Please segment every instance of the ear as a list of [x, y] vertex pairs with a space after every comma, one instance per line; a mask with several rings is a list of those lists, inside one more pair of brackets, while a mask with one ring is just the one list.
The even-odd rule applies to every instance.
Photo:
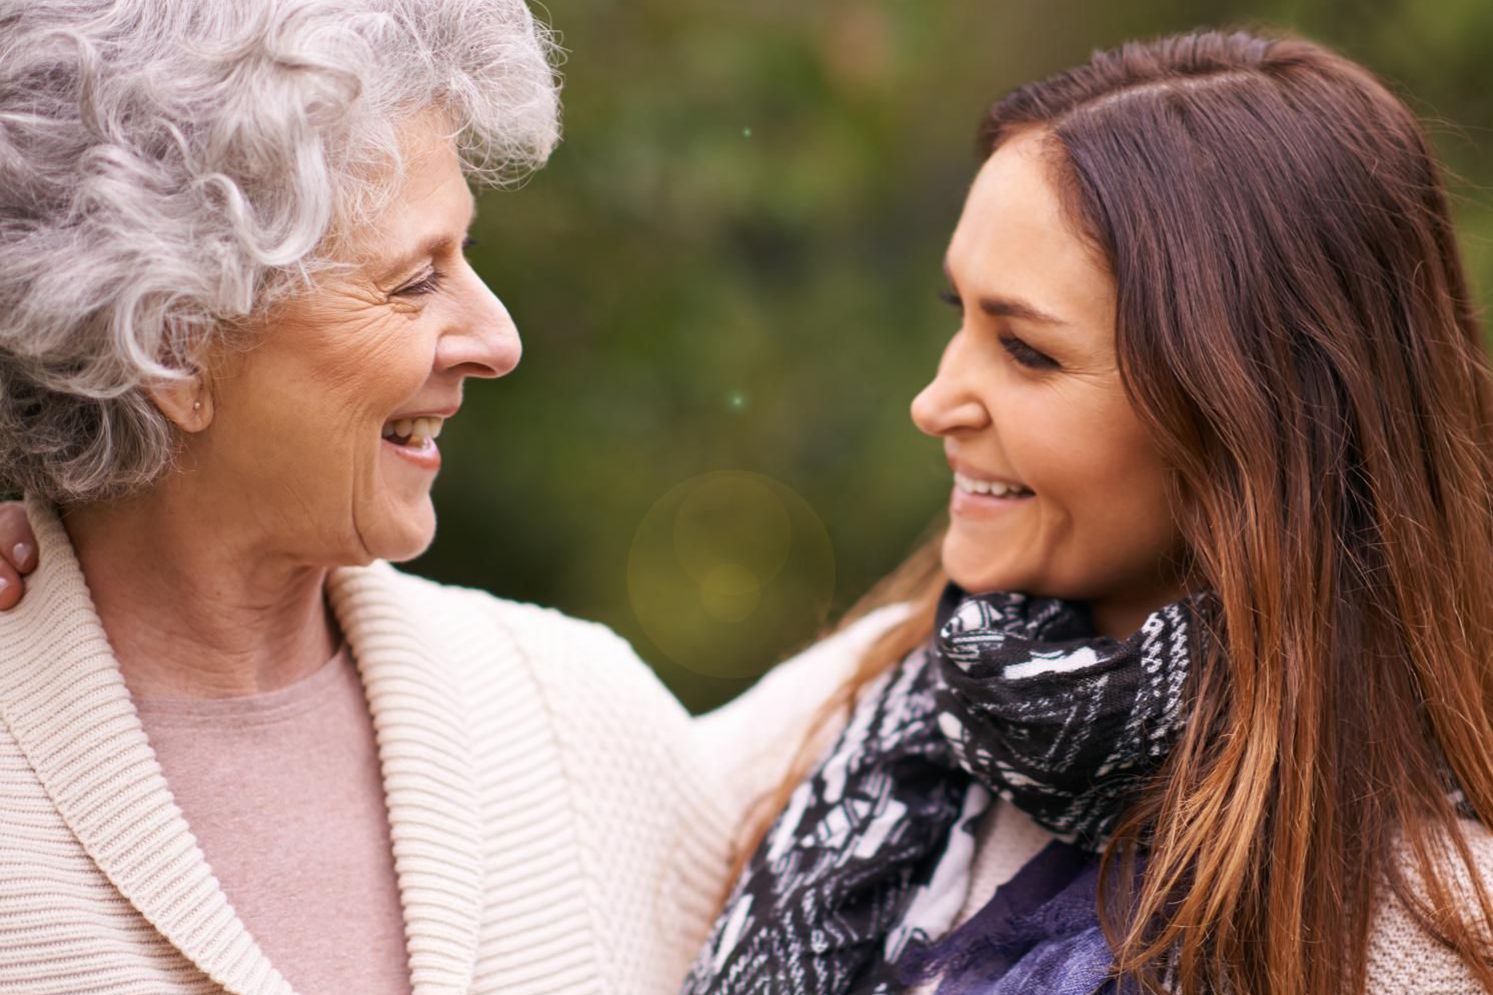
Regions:
[[182, 380], [166, 382], [147, 388], [147, 394], [162, 413], [181, 431], [187, 433], [201, 432], [211, 424], [213, 413], [212, 396], [201, 374], [196, 374]]

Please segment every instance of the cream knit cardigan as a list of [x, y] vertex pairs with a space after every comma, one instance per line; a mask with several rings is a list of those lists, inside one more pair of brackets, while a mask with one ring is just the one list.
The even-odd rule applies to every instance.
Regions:
[[[414, 993], [534, 993], [662, 995], [675, 991], [711, 920], [726, 864], [731, 812], [695, 748], [690, 718], [623, 641], [602, 627], [477, 592], [435, 585], [378, 565], [334, 571], [328, 596], [360, 667], [377, 736]], [[0, 616], [0, 993], [146, 995], [222, 992], [287, 995], [291, 991], [229, 904], [177, 807], [142, 729], [64, 529], [51, 508], [33, 500], [28, 509], [42, 555], [21, 606]]]

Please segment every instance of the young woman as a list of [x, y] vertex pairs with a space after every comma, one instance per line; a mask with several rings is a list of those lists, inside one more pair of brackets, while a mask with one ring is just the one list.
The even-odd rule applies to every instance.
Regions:
[[[918, 427], [943, 440], [954, 479], [948, 526], [933, 553], [914, 558], [877, 600], [914, 606], [862, 659], [814, 728], [814, 742], [767, 810], [712, 936], [684, 989], [688, 995], [926, 991], [998, 994], [1136, 990], [1239, 993], [1472, 992], [1490, 987], [1489, 837], [1480, 825], [1493, 815], [1493, 392], [1436, 165], [1413, 114], [1365, 69], [1306, 41], [1200, 32], [1096, 54], [1089, 64], [1019, 89], [994, 105], [980, 135], [985, 157], [946, 255], [949, 295], [960, 321], [935, 378], [912, 404]], [[791, 696], [801, 676], [791, 664], [734, 707], [764, 714], [766, 696]], [[838, 740], [821, 753], [825, 725], [849, 718]]]
[[[766, 678], [751, 694], [700, 723], [702, 747], [730, 757], [741, 796], [770, 789], [720, 918], [684, 989], [691, 995], [828, 995], [915, 990], [990, 995], [1136, 989], [1231, 993], [1474, 992], [1493, 986], [1489, 938], [1493, 842], [1481, 826], [1493, 815], [1493, 390], [1434, 159], [1412, 114], [1364, 69], [1305, 41], [1201, 32], [1099, 54], [1087, 65], [1016, 91], [994, 107], [980, 135], [985, 158], [947, 252], [949, 297], [961, 321], [936, 376], [912, 407], [918, 425], [944, 442], [954, 479], [948, 529], [870, 599], [887, 607]], [[800, 757], [785, 779], [782, 744]], [[25, 535], [13, 519], [3, 549]]]

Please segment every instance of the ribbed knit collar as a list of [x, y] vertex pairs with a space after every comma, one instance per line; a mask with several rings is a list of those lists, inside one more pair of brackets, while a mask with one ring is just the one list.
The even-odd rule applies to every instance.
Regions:
[[[227, 991], [244, 995], [292, 993], [231, 907], [180, 811], [145, 736], [65, 530], [50, 504], [30, 498], [26, 503], [40, 552], [40, 567], [28, 579], [28, 593], [16, 610], [0, 614], [0, 715], [66, 823], [107, 878], [159, 933]], [[430, 651], [430, 640], [400, 599], [392, 567], [337, 569], [329, 582], [329, 601], [358, 661], [376, 733], [415, 995], [467, 991], [474, 969], [483, 891], [477, 785], [457, 688]]]

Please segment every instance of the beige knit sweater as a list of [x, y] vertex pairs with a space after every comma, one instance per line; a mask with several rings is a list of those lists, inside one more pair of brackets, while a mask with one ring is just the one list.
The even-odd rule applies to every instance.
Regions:
[[[602, 627], [475, 592], [436, 585], [379, 565], [333, 573], [330, 600], [359, 664], [377, 736], [415, 993], [664, 995], [675, 990], [710, 923], [726, 862], [730, 812], [694, 748], [690, 718], [620, 639]], [[62, 525], [50, 509], [33, 501], [29, 509], [42, 554], [22, 605], [0, 616], [0, 993], [146, 995], [219, 992], [288, 994], [289, 988], [233, 911], [175, 804], [144, 734]]]

